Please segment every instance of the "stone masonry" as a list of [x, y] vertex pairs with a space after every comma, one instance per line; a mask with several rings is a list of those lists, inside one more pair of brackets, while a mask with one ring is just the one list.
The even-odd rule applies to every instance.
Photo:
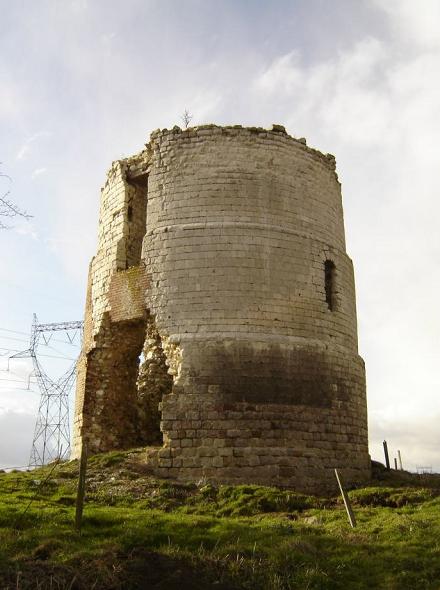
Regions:
[[370, 474], [364, 364], [358, 353], [353, 265], [346, 253], [341, 195], [333, 156], [323, 154], [287, 134], [281, 125], [271, 129], [211, 126], [155, 131], [141, 154], [113, 163], [102, 191], [98, 250], [90, 265], [83, 347], [78, 368], [73, 457], [78, 457], [85, 439], [90, 453], [141, 446], [148, 447], [146, 458], [155, 474], [182, 480], [209, 479], [222, 482], [247, 482], [287, 486], [311, 493], [335, 489], [334, 467], [339, 468], [348, 484], [365, 481]]

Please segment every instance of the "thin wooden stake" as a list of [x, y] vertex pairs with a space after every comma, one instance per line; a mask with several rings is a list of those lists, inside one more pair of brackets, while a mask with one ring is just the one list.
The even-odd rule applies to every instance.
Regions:
[[395, 470], [398, 470], [397, 462], [397, 458], [394, 458], [394, 464]]
[[390, 464], [388, 452], [387, 442], [384, 439], [383, 444], [384, 451], [386, 466], [387, 470], [390, 470]]
[[400, 450], [398, 450], [397, 453], [398, 453], [398, 457], [400, 470], [403, 470], [401, 455]]
[[348, 518], [350, 524], [352, 528], [356, 528], [356, 521], [349, 497], [345, 492], [342, 485], [337, 469], [335, 467], [335, 474], [341, 493], [344, 503]]
[[79, 465], [79, 474], [78, 483], [76, 504], [75, 519], [75, 529], [79, 532], [81, 532], [82, 517], [83, 511], [85, 492], [86, 475], [87, 465], [87, 444], [85, 441], [82, 446], [82, 447]]

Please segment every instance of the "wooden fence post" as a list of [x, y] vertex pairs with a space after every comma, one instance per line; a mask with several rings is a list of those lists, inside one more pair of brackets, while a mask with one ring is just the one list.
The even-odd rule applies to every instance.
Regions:
[[384, 439], [383, 444], [384, 451], [386, 466], [387, 470], [390, 470], [390, 464], [388, 452], [387, 442]]
[[337, 469], [335, 467], [335, 474], [341, 493], [344, 503], [348, 518], [350, 524], [352, 528], [356, 528], [356, 521], [349, 497], [345, 492], [342, 485]]
[[76, 502], [75, 521], [75, 528], [80, 534], [81, 530], [82, 518], [84, 502], [85, 492], [86, 475], [87, 463], [87, 457], [88, 451], [87, 442], [84, 442], [82, 446], [80, 459], [79, 464], [79, 472], [77, 494]]
[[403, 470], [401, 455], [400, 450], [398, 450], [397, 453], [398, 453], [398, 457], [400, 470]]

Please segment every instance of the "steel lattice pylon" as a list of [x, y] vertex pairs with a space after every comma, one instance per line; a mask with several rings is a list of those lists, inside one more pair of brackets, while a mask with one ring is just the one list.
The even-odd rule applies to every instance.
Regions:
[[[40, 336], [47, 342], [44, 333], [65, 331], [70, 344], [74, 341], [76, 334], [82, 331], [83, 321], [45, 324], [39, 324], [36, 316], [34, 313], [31, 335], [30, 346], [28, 350], [16, 354], [9, 358], [20, 358], [31, 357], [33, 364], [33, 372], [36, 378], [41, 394], [29, 463], [29, 467], [37, 467], [48, 463], [54, 460], [67, 458], [70, 452], [69, 399], [69, 394], [74, 382], [76, 374], [76, 361], [62, 376], [55, 380], [48, 376], [38, 360], [37, 353]], [[73, 336], [69, 335], [73, 332]]]

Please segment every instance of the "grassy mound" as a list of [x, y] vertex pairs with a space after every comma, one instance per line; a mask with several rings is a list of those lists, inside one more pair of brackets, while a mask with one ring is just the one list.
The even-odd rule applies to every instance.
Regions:
[[318, 498], [276, 488], [249, 485], [215, 486], [205, 481], [185, 485], [157, 479], [149, 474], [140, 451], [111, 453], [94, 457], [89, 460], [86, 502], [81, 536], [72, 529], [78, 464], [74, 462], [58, 466], [48, 479], [50, 468], [0, 474], [0, 589], [161, 589], [275, 590], [306, 589], [440, 589], [440, 476], [418, 477], [407, 473], [387, 472], [375, 465], [375, 478], [371, 486], [349, 491], [359, 525], [354, 530], [349, 527], [340, 498]]

